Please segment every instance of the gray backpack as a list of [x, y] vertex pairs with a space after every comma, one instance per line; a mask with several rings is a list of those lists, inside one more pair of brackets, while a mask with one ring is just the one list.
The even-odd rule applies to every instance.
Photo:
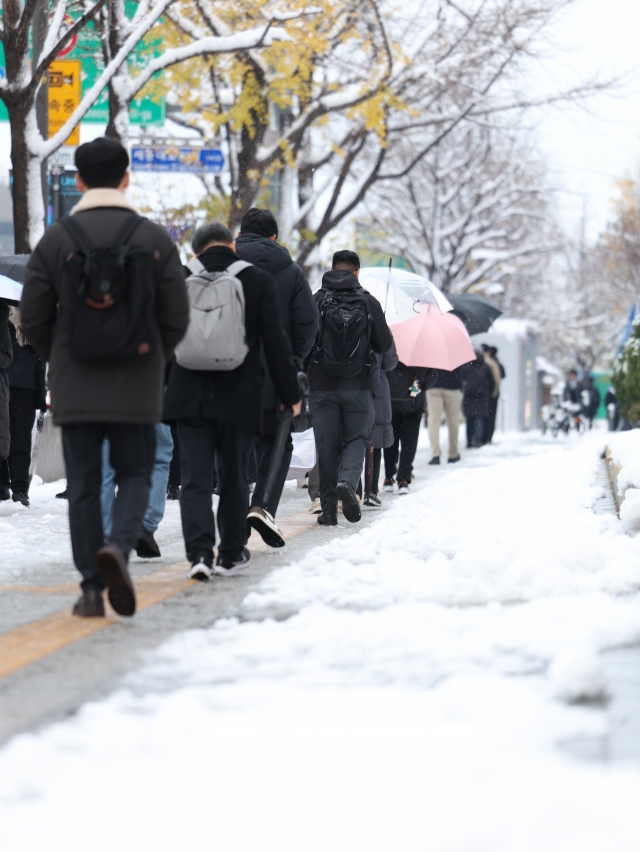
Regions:
[[243, 286], [235, 275], [253, 264], [240, 260], [233, 263], [224, 271], [209, 273], [196, 257], [187, 265], [192, 274], [186, 280], [190, 309], [190, 320], [186, 335], [175, 349], [177, 363], [182, 367], [193, 370], [231, 371], [243, 363], [249, 351], [246, 335], [245, 320], [245, 304]]

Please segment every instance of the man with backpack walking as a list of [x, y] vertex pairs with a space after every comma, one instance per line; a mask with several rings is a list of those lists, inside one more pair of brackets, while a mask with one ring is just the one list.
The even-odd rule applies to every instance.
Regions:
[[[165, 366], [186, 330], [189, 316], [184, 274], [177, 250], [164, 229], [139, 216], [123, 194], [129, 183], [129, 157], [124, 147], [113, 139], [99, 138], [78, 147], [75, 156], [78, 189], [84, 194], [70, 216], [48, 228], [29, 260], [21, 305], [22, 329], [43, 360], [48, 361], [54, 424], [61, 425], [68, 485], [69, 521], [74, 561], [83, 578], [82, 594], [72, 610], [78, 616], [104, 616], [103, 591], [106, 585], [110, 602], [117, 614], [132, 616], [136, 605], [134, 589], [127, 569], [128, 557], [139, 536], [148, 500], [155, 445], [154, 424], [162, 419]], [[118, 487], [109, 542], [104, 544], [100, 499], [103, 437], [109, 437], [111, 462]]]
[[342, 501], [343, 514], [349, 522], [358, 522], [362, 516], [356, 491], [362, 472], [366, 450], [370, 443], [374, 417], [373, 391], [376, 362], [374, 353], [386, 353], [394, 342], [380, 303], [359, 284], [360, 261], [355, 251], [343, 250], [333, 254], [332, 269], [323, 276], [322, 287], [315, 295], [320, 317], [320, 326], [317, 339], [310, 358], [309, 373], [314, 434], [318, 454], [321, 512], [318, 516], [318, 524], [336, 526], [338, 501]]
[[[302, 270], [292, 259], [287, 249], [277, 243], [278, 225], [272, 213], [267, 209], [251, 208], [242, 218], [239, 235], [236, 241], [236, 252], [239, 257], [273, 276], [281, 322], [287, 341], [290, 355], [298, 367], [302, 367], [314, 344], [318, 328], [318, 313], [310, 287]], [[275, 383], [269, 372], [263, 352], [262, 363], [265, 370], [262, 400], [262, 426], [256, 440], [257, 475], [248, 520], [269, 544], [272, 540], [268, 529], [264, 529], [265, 518], [262, 508], [274, 518], [280, 501], [293, 451], [293, 445], [290, 432], [286, 442], [282, 459], [273, 485], [265, 501], [265, 491], [278, 424], [278, 403]]]
[[[207, 581], [215, 574], [231, 576], [249, 564], [250, 554], [246, 547], [248, 496], [247, 465], [256, 434], [261, 429], [262, 369], [260, 361], [261, 343], [279, 399], [297, 415], [300, 411], [300, 394], [295, 367], [290, 358], [288, 344], [281, 324], [273, 276], [238, 258], [231, 232], [221, 223], [208, 223], [197, 230], [191, 243], [196, 257], [188, 265], [192, 275], [187, 279], [190, 307], [190, 325], [186, 336], [176, 350], [176, 361], [171, 368], [166, 395], [165, 420], [176, 421], [181, 455], [182, 481], [180, 500], [183, 531], [192, 579]], [[217, 474], [219, 501], [217, 516], [220, 539], [215, 567], [213, 561], [216, 536], [211, 497], [214, 469]]]

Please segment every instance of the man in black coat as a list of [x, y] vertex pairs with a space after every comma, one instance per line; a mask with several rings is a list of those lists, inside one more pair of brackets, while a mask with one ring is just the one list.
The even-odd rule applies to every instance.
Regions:
[[400, 362], [394, 371], [388, 376], [392, 408], [392, 422], [394, 441], [384, 452], [385, 468], [385, 479], [383, 487], [386, 492], [393, 492], [395, 475], [397, 475], [398, 494], [408, 494], [412, 476], [412, 469], [418, 444], [420, 427], [425, 401], [426, 376], [428, 371], [424, 368], [407, 366]]
[[32, 434], [36, 410], [46, 411], [45, 366], [34, 349], [25, 338], [21, 328], [21, 320], [19, 311], [13, 307], [10, 314], [9, 330], [13, 349], [13, 361], [7, 372], [10, 389], [10, 404], [11, 449], [8, 458], [0, 464], [0, 500], [9, 500], [12, 491], [13, 501], [29, 506], [30, 471], [32, 443]]
[[[376, 359], [371, 355], [358, 375], [353, 378], [337, 378], [326, 373], [322, 366], [322, 355], [317, 345], [313, 350], [309, 366], [309, 377], [311, 392], [311, 409], [319, 464], [320, 496], [322, 511], [318, 516], [318, 524], [336, 526], [338, 500], [342, 501], [344, 517], [351, 522], [357, 522], [362, 517], [356, 492], [362, 471], [366, 450], [370, 443], [374, 419], [373, 389]], [[327, 294], [334, 291], [362, 291], [368, 304], [371, 320], [370, 346], [372, 353], [385, 353], [392, 347], [393, 338], [378, 300], [362, 288], [358, 280], [361, 261], [354, 251], [344, 250], [334, 253], [331, 270], [323, 276], [322, 287], [314, 296], [319, 308]]]
[[[256, 435], [261, 429], [263, 374], [260, 360], [261, 344], [279, 399], [297, 415], [300, 410], [300, 395], [296, 371], [281, 324], [273, 277], [251, 265], [236, 274], [243, 287], [245, 303], [245, 328], [249, 351], [241, 366], [229, 371], [195, 370], [182, 367], [176, 362], [172, 365], [165, 399], [165, 420], [177, 422], [182, 467], [181, 512], [187, 555], [192, 564], [189, 575], [192, 579], [209, 580], [214, 572], [224, 576], [235, 574], [250, 562], [250, 554], [246, 547], [248, 496], [247, 464]], [[210, 223], [197, 230], [193, 241], [200, 262], [208, 272], [222, 271], [238, 260], [231, 231], [219, 223]], [[217, 473], [219, 501], [217, 517], [220, 539], [215, 568], [213, 562], [215, 526], [211, 503], [214, 468]]]
[[0, 463], [9, 455], [10, 447], [9, 385], [8, 378], [6, 374], [6, 368], [11, 364], [13, 357], [13, 350], [8, 325], [9, 305], [0, 299]]
[[[236, 252], [239, 257], [273, 276], [281, 321], [288, 344], [290, 355], [300, 369], [311, 351], [317, 334], [319, 318], [317, 309], [306, 277], [300, 267], [292, 260], [288, 250], [277, 243], [278, 227], [276, 219], [268, 209], [251, 208], [242, 218], [240, 233], [236, 241]], [[277, 426], [278, 408], [276, 387], [263, 354], [262, 358], [265, 375], [262, 398], [262, 426], [256, 441], [257, 478], [250, 505], [262, 507], [275, 517], [290, 464], [293, 448], [292, 439], [289, 435], [278, 474], [265, 505], [264, 493]]]
[[[54, 424], [61, 425], [66, 468], [70, 531], [75, 564], [81, 573], [83, 594], [74, 607], [74, 615], [104, 616], [103, 590], [106, 585], [112, 607], [120, 614], [131, 616], [135, 610], [135, 595], [127, 567], [129, 553], [138, 539], [148, 501], [155, 446], [155, 425], [162, 417], [166, 363], [186, 331], [189, 316], [184, 274], [178, 253], [165, 229], [139, 216], [123, 194], [129, 183], [129, 157], [125, 148], [114, 140], [102, 137], [79, 146], [75, 155], [78, 188], [84, 195], [72, 212], [74, 221], [97, 250], [113, 248], [125, 225], [136, 225], [127, 243], [148, 257], [145, 280], [128, 281], [127, 287], [146, 285], [153, 307], [154, 341], [129, 360], [88, 361], [72, 357], [69, 317], [74, 303], [67, 282], [67, 261], [77, 256], [81, 248], [60, 221], [49, 227], [29, 260], [21, 303], [22, 330], [43, 361], [49, 361], [49, 376]], [[103, 438], [110, 440], [110, 458], [118, 484], [111, 535], [105, 546], [100, 504]]]

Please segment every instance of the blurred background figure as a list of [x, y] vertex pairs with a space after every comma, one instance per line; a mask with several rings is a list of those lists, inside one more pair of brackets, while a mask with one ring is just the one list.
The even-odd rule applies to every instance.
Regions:
[[573, 369], [569, 371], [568, 376], [563, 393], [563, 400], [576, 404], [581, 404], [581, 393], [582, 387], [578, 379], [578, 374], [576, 370]]
[[485, 362], [491, 370], [494, 381], [494, 387], [489, 402], [489, 414], [486, 421], [485, 428], [484, 443], [491, 443], [495, 428], [501, 378], [502, 378], [500, 367], [498, 363], [494, 358], [493, 353], [498, 353], [496, 347], [491, 347], [483, 343], [482, 348]]
[[592, 376], [588, 375], [583, 380], [581, 393], [582, 411], [589, 424], [589, 429], [592, 429], [593, 421], [597, 413], [600, 406], [601, 398], [600, 392], [594, 384]]
[[10, 450], [7, 458], [0, 463], [0, 499], [7, 500], [12, 496], [13, 501], [29, 506], [30, 469], [31, 461], [33, 427], [37, 410], [46, 411], [45, 366], [22, 332], [20, 311], [11, 306], [8, 327], [13, 353], [12, 363], [6, 368], [10, 391], [9, 407], [10, 419]]
[[460, 460], [458, 449], [458, 438], [462, 392], [462, 385], [460, 368], [453, 371], [433, 370], [429, 379], [429, 388], [426, 393], [427, 405], [427, 418], [432, 455], [430, 465], [440, 465], [440, 428], [443, 411], [445, 415], [448, 429], [448, 462], [454, 463]]
[[486, 422], [489, 416], [491, 395], [494, 389], [495, 384], [492, 372], [489, 366], [485, 363], [483, 353], [476, 350], [476, 359], [460, 368], [462, 376], [463, 398], [463, 412], [466, 418], [467, 448], [477, 448], [485, 444], [485, 436]]

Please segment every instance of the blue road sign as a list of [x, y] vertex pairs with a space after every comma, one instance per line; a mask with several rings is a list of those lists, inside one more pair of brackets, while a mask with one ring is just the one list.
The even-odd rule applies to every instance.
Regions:
[[218, 174], [222, 172], [225, 164], [224, 154], [221, 150], [178, 146], [147, 146], [131, 147], [131, 171], [156, 172], [177, 172], [196, 173], [206, 172]]

